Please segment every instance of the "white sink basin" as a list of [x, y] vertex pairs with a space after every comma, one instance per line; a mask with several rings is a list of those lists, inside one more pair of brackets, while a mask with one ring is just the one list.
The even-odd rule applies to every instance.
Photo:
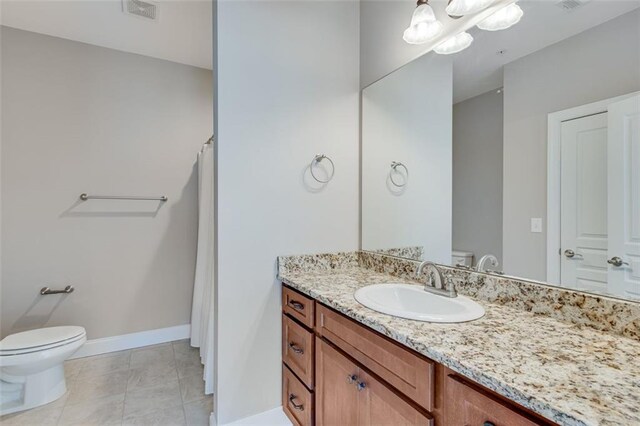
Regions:
[[455, 298], [449, 298], [424, 291], [423, 286], [399, 284], [377, 284], [361, 288], [355, 292], [355, 299], [364, 306], [379, 312], [402, 318], [428, 322], [447, 323], [455, 323], [475, 320], [483, 316], [485, 312], [483, 307], [469, 298], [459, 295]]

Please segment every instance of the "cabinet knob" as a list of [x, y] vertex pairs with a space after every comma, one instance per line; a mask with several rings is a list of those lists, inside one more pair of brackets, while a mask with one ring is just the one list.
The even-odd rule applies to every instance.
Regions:
[[350, 384], [352, 384], [359, 378], [355, 375], [348, 375], [347, 378], [347, 382]]
[[290, 342], [289, 345], [290, 349], [295, 353], [300, 355], [304, 354], [304, 350], [296, 345], [294, 342]]
[[289, 397], [289, 401], [293, 407], [295, 409], [299, 411], [304, 411], [304, 405], [302, 404], [297, 404], [295, 403], [295, 399], [297, 398], [294, 394], [290, 394]]
[[365, 389], [366, 387], [366, 383], [362, 382], [363, 381], [359, 381], [356, 383], [356, 387], [358, 391], [361, 391]]

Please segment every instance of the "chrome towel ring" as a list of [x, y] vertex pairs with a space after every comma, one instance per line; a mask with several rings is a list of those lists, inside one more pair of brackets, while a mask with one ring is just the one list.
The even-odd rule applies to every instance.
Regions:
[[[335, 172], [335, 166], [333, 162], [329, 157], [324, 154], [316, 154], [310, 164], [309, 169], [312, 176], [316, 181], [320, 183], [325, 184], [332, 180]], [[314, 167], [324, 159], [328, 160], [331, 165], [331, 172], [326, 180], [319, 179], [314, 172]]]
[[[408, 169], [404, 164], [400, 162], [392, 161], [391, 166], [391, 170], [389, 174], [389, 176], [391, 183], [395, 186], [400, 188], [406, 186], [409, 177], [409, 173]], [[393, 177], [394, 173], [400, 173], [397, 169], [399, 166], [405, 170], [405, 177], [404, 182], [400, 184], [395, 181]]]

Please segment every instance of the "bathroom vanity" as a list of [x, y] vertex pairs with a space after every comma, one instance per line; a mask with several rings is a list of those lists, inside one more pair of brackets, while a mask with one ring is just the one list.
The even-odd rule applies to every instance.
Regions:
[[[407, 277], [416, 262], [361, 252], [348, 261], [341, 254], [329, 261], [320, 257], [280, 258], [279, 277], [282, 282], [282, 405], [287, 416], [295, 425], [364, 425], [369, 424], [402, 425], [527, 425], [638, 424], [638, 388], [639, 368], [631, 361], [640, 351], [640, 341], [517, 309], [502, 302], [489, 302], [472, 295], [471, 287], [459, 286], [461, 291], [481, 302], [487, 314], [476, 321], [453, 324], [439, 324], [402, 319], [371, 310], [359, 304], [353, 296], [356, 290], [371, 284], [387, 282], [418, 284]], [[529, 302], [539, 297], [523, 283], [521, 296]], [[394, 264], [370, 266], [390, 259]], [[492, 283], [494, 289], [506, 283]], [[583, 299], [581, 303], [597, 303]], [[613, 310], [624, 311], [620, 306]]]
[[403, 425], [467, 424], [474, 425], [546, 425], [553, 424], [509, 400], [457, 374], [443, 365], [407, 348], [339, 313], [288, 287], [283, 285], [282, 347], [283, 355], [283, 409], [293, 423], [299, 425], [366, 425], [370, 424]]

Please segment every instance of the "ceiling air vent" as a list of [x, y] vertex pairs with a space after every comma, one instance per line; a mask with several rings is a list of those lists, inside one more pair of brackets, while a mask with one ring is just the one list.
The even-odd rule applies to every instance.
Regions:
[[567, 12], [571, 12], [581, 7], [590, 1], [591, 0], [561, 0], [556, 3], [558, 7]]
[[144, 18], [148, 20], [157, 20], [157, 8], [156, 4], [151, 2], [139, 0], [123, 0], [123, 12], [126, 14], [133, 15]]

